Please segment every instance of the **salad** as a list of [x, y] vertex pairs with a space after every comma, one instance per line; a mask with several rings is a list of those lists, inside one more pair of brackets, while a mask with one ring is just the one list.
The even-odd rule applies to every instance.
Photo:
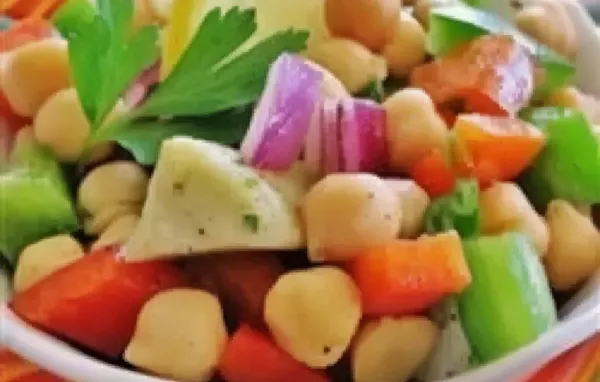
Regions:
[[0, 259], [11, 276], [9, 307], [27, 323], [99, 359], [140, 372], [179, 381], [271, 382], [388, 382], [441, 380], [499, 359], [537, 340], [558, 323], [557, 307], [600, 269], [600, 99], [575, 87], [578, 31], [560, 2], [512, 3], [417, 0], [328, 0], [278, 1], [122, 0], [14, 1], [0, 7], [8, 15], [0, 23], [0, 133], [3, 141], [0, 180]]

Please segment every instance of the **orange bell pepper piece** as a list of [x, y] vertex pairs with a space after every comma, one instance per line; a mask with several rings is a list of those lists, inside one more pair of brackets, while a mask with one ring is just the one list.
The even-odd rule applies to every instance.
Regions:
[[109, 247], [91, 253], [80, 260], [52, 274], [34, 286], [14, 296], [11, 306], [18, 315], [33, 325], [54, 335], [68, 340], [103, 356], [115, 359], [119, 357], [131, 339], [136, 325], [137, 317], [144, 304], [158, 292], [187, 285], [180, 270], [171, 264], [162, 262], [126, 263], [117, 256], [117, 249]]
[[236, 332], [227, 346], [221, 360], [219, 370], [224, 379], [229, 382], [329, 382], [328, 378], [323, 372], [311, 369], [293, 358], [283, 350], [278, 347], [271, 339], [244, 323]]
[[451, 192], [454, 188], [456, 180], [456, 176], [451, 165], [439, 149], [435, 149], [430, 153], [415, 163], [409, 172], [410, 177], [432, 197], [437, 197]]
[[536, 75], [535, 63], [527, 51], [510, 36], [487, 35], [478, 38], [467, 44], [458, 48], [448, 56], [420, 66], [411, 73], [411, 85], [424, 89], [438, 105], [463, 100], [466, 111], [502, 116], [514, 115], [528, 103], [533, 94]]
[[349, 265], [349, 272], [354, 279], [362, 295], [363, 311], [365, 315], [379, 316], [384, 315], [404, 315], [421, 313], [448, 295], [460, 292], [471, 283], [471, 275], [464, 256], [460, 239], [456, 231], [432, 236], [424, 236], [416, 240], [397, 240], [384, 246], [372, 248], [360, 254]]

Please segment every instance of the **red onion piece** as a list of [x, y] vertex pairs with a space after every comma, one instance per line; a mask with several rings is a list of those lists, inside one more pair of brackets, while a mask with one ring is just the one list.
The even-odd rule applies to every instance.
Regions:
[[143, 73], [140, 76], [128, 90], [126, 93], [124, 98], [127, 105], [133, 107], [137, 106], [144, 101], [151, 87], [159, 82], [160, 78], [160, 64], [158, 63], [150, 67]]
[[305, 62], [302, 58], [289, 54], [284, 53], [275, 61], [270, 70], [267, 80], [266, 87], [256, 108], [248, 131], [241, 146], [241, 152], [245, 162], [258, 169], [277, 170], [286, 170], [299, 158], [320, 96], [320, 82], [323, 75]]
[[323, 122], [322, 120], [323, 147], [323, 167], [324, 173], [333, 173], [343, 171], [341, 140], [341, 131], [339, 102], [334, 99], [325, 99], [322, 104]]
[[304, 154], [304, 162], [307, 169], [315, 174], [319, 174], [323, 173], [322, 161], [323, 153], [322, 143], [323, 141], [322, 136], [323, 112], [322, 105], [320, 102], [315, 109], [307, 135], [306, 140]]

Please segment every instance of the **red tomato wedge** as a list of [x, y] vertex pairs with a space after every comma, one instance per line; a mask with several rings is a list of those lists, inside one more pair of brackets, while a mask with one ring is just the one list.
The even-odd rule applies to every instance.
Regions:
[[453, 128], [455, 133], [457, 143], [455, 156], [459, 174], [463, 176], [472, 176], [478, 179], [481, 185], [485, 187], [495, 181], [506, 181], [513, 180], [531, 164], [543, 148], [546, 140], [544, 134], [532, 125], [516, 118], [487, 116], [475, 114], [459, 115]]
[[430, 236], [424, 236], [416, 240], [397, 240], [385, 246], [372, 248], [359, 255], [349, 266], [349, 271], [356, 282], [362, 294], [363, 310], [364, 314], [373, 316], [392, 315], [403, 315], [421, 313], [448, 295], [458, 293], [471, 283], [471, 275], [464, 256], [460, 239], [455, 232]]
[[411, 85], [424, 89], [432, 98], [436, 104], [441, 105], [451, 102], [462, 101], [467, 111], [479, 113], [502, 116], [514, 115], [529, 102], [534, 90], [536, 69], [534, 62], [527, 51], [510, 36], [488, 35], [476, 39], [459, 48], [449, 55], [418, 67], [411, 74]]
[[117, 256], [117, 249], [109, 247], [90, 253], [79, 261], [56, 272], [32, 287], [14, 296], [11, 306], [20, 317], [43, 330], [109, 358], [118, 358], [125, 348], [133, 335], [138, 315], [145, 302], [159, 292], [173, 288], [187, 286], [182, 273], [172, 265], [162, 262], [126, 263]]
[[437, 197], [452, 192], [455, 186], [456, 178], [452, 166], [439, 149], [434, 149], [431, 153], [427, 155], [413, 165], [409, 172], [410, 177], [432, 197]]
[[324, 373], [311, 369], [293, 358], [283, 350], [278, 347], [271, 339], [244, 323], [236, 332], [227, 346], [221, 360], [219, 370], [224, 379], [229, 382], [329, 382], [328, 378]]

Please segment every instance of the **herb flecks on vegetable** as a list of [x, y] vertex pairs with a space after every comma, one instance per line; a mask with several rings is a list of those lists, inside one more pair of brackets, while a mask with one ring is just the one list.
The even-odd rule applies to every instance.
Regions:
[[452, 194], [434, 200], [427, 211], [425, 217], [427, 233], [435, 233], [444, 232], [455, 229], [463, 239], [479, 236], [480, 228], [479, 195], [479, 186], [477, 181], [473, 180], [462, 180], [458, 181]]
[[68, 33], [70, 63], [75, 84], [81, 103], [94, 131], [99, 128], [124, 92], [141, 73], [157, 59], [159, 53], [158, 44], [158, 27], [148, 26], [132, 33], [133, 11], [133, 1], [129, 0], [116, 1], [110, 0], [98, 0], [97, 12], [92, 22], [81, 24]]

